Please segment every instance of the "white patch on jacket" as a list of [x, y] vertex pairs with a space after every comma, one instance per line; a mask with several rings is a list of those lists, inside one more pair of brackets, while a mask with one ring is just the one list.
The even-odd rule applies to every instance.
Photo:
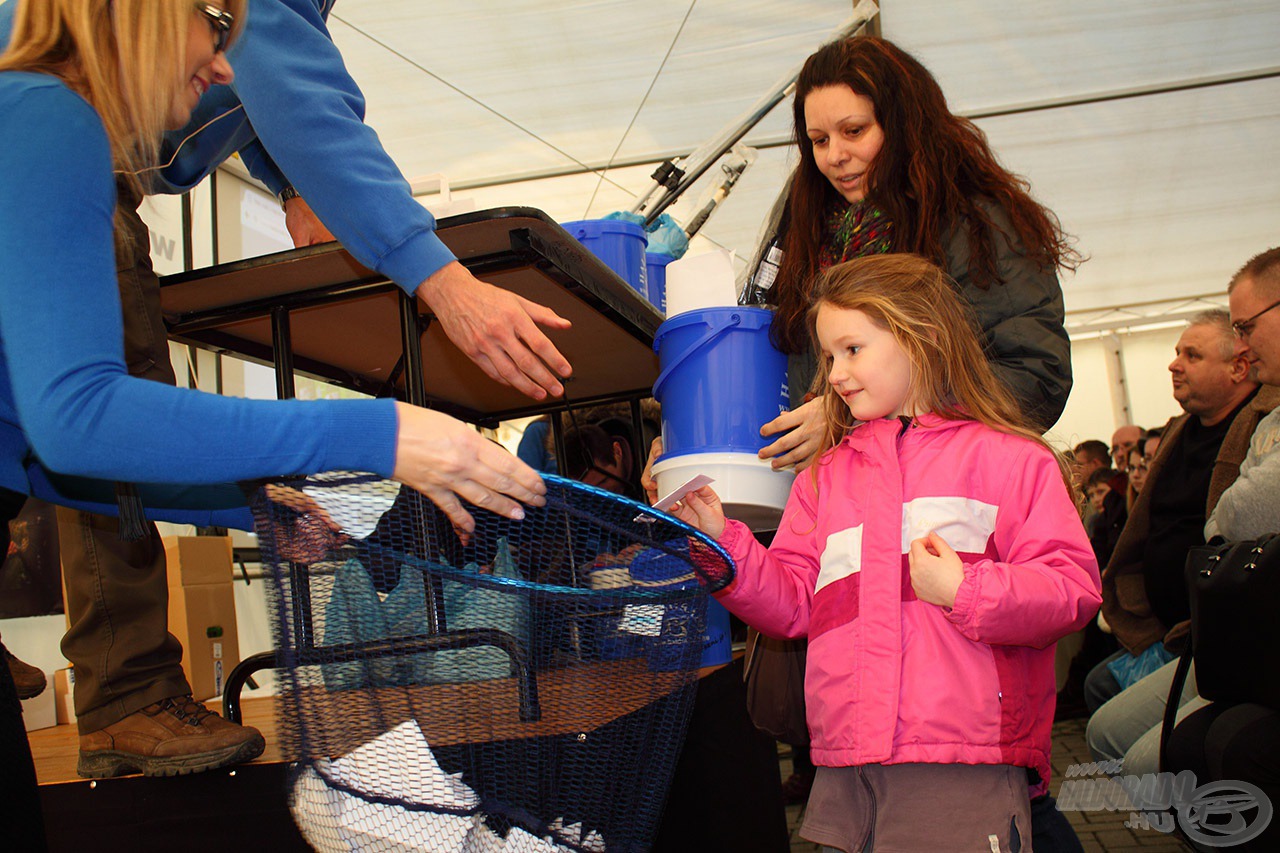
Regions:
[[972, 499], [957, 497], [921, 497], [906, 503], [903, 507], [902, 554], [909, 553], [911, 542], [934, 531], [956, 551], [962, 553], [983, 553], [995, 528], [998, 506]]
[[815, 593], [827, 585], [861, 571], [862, 534], [864, 529], [860, 525], [839, 531], [828, 536], [820, 561], [821, 568], [816, 584]]

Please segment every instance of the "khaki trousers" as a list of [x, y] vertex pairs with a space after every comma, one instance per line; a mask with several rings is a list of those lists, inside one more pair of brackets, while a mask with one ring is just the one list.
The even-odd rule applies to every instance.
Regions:
[[[120, 540], [117, 519], [59, 507], [59, 538], [66, 590], [66, 612], [70, 626], [61, 643], [63, 653], [76, 669], [75, 704], [81, 734], [100, 730], [161, 699], [191, 692], [181, 667], [182, 646], [167, 629], [168, 593], [164, 549], [154, 524], [148, 524], [148, 535], [135, 543]], [[117, 213], [117, 272], [124, 322], [125, 360], [131, 375], [175, 385], [160, 305], [159, 282], [151, 264], [149, 231], [136, 213], [141, 200], [120, 183]]]

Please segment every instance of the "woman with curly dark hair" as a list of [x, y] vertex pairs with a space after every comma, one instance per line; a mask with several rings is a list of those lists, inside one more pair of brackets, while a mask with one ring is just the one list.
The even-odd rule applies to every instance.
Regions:
[[778, 466], [809, 464], [818, 446], [818, 407], [799, 404], [812, 383], [815, 363], [804, 322], [818, 273], [834, 264], [870, 253], [909, 252], [925, 256], [946, 270], [976, 314], [988, 359], [1032, 420], [1045, 429], [1059, 418], [1071, 387], [1071, 371], [1057, 268], [1074, 269], [1082, 259], [1069, 244], [1055, 215], [1029, 195], [1027, 182], [1001, 166], [980, 129], [967, 119], [951, 114], [939, 84], [920, 62], [884, 38], [856, 37], [827, 44], [807, 60], [798, 79], [794, 105], [795, 140], [800, 154], [775, 236], [764, 245], [777, 244], [784, 253], [769, 300], [775, 303], [774, 338], [779, 348], [791, 355], [792, 410], [764, 427], [763, 435], [784, 434], [760, 453]]

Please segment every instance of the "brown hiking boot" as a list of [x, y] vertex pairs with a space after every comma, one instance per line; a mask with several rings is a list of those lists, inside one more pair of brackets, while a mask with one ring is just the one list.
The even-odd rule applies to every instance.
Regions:
[[263, 752], [266, 743], [257, 729], [228, 722], [188, 695], [164, 699], [152, 704], [101, 730], [81, 736], [77, 773], [84, 778], [106, 778], [135, 773], [151, 776], [169, 776], [191, 774], [252, 760]]
[[18, 698], [22, 700], [33, 698], [43, 692], [47, 685], [47, 677], [43, 671], [19, 659], [1, 645], [5, 659], [14, 682]]

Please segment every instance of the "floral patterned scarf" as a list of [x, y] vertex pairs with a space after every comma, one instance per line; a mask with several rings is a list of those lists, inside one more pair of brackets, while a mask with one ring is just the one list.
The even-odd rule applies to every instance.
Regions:
[[830, 211], [824, 224], [824, 240], [819, 255], [819, 269], [823, 271], [836, 264], [868, 255], [888, 253], [891, 249], [892, 235], [892, 223], [881, 210], [864, 200], [848, 204], [841, 203]]

